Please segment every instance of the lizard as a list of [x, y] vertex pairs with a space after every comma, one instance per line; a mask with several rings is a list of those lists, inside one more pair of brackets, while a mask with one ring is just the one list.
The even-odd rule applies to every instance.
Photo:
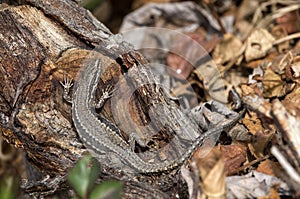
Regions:
[[[103, 153], [103, 148], [104, 148], [117, 154], [121, 159], [127, 163], [137, 172], [145, 174], [164, 172], [170, 171], [184, 164], [192, 155], [197, 148], [201, 146], [206, 139], [219, 133], [225, 129], [228, 129], [234, 126], [242, 117], [246, 110], [245, 107], [238, 116], [219, 126], [217, 126], [206, 131], [203, 135], [199, 135], [193, 142], [191, 146], [188, 147], [182, 156], [171, 161], [165, 161], [158, 163], [154, 163], [146, 162], [135, 153], [130, 145], [120, 136], [121, 134], [119, 128], [114, 124], [105, 118], [96, 113], [95, 106], [95, 94], [101, 73], [101, 60], [96, 58], [96, 61], [87, 64], [85, 69], [81, 73], [76, 83], [72, 96], [72, 119], [75, 127], [80, 138], [86, 147], [91, 149], [97, 153]], [[106, 99], [110, 97], [109, 89], [105, 89], [100, 99], [101, 103], [96, 104], [98, 108], [101, 108]], [[70, 81], [63, 83], [64, 88], [64, 92], [69, 92], [69, 88], [73, 85]]]

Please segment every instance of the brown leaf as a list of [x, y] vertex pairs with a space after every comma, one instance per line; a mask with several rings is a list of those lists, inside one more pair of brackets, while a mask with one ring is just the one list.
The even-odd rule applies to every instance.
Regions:
[[282, 133], [285, 138], [286, 138], [286, 142], [288, 142], [290, 147], [295, 151], [295, 156], [298, 156], [296, 161], [298, 160], [299, 162], [300, 154], [300, 138], [299, 133], [300, 125], [299, 120], [300, 122], [300, 117], [297, 115], [293, 115], [288, 112], [288, 111], [278, 99], [277, 98], [272, 105], [272, 113], [276, 125]]
[[252, 32], [252, 34], [248, 37], [247, 41], [247, 45], [245, 53], [245, 57], [247, 62], [256, 59], [261, 58], [267, 55], [267, 52], [273, 47], [273, 43], [275, 40], [274, 38], [267, 30], [263, 29], [256, 29], [256, 30]]
[[173, 1], [174, 3], [174, 0], [134, 0], [132, 4], [132, 8], [135, 9], [136, 9], [146, 4], [151, 3], [168, 3]]
[[226, 191], [225, 180], [226, 176], [224, 168], [224, 160], [223, 160], [221, 151], [215, 147], [208, 155], [203, 158], [197, 158], [197, 153], [193, 156], [198, 159], [196, 161], [199, 169], [202, 181], [201, 184], [202, 189], [204, 193], [201, 197], [212, 198], [216, 198], [220, 199], [222, 198], [226, 198]]
[[[272, 28], [272, 34], [276, 39], [277, 40], [281, 38], [283, 38], [287, 36], [287, 33], [283, 26], [278, 25]], [[277, 45], [278, 51], [280, 53], [282, 53], [288, 50], [290, 47], [289, 41], [284, 41], [286, 42], [283, 42]]]
[[229, 174], [233, 173], [236, 170], [246, 161], [246, 153], [247, 149], [245, 146], [241, 145], [222, 145], [221, 144], [220, 149], [223, 154], [224, 160], [224, 165], [226, 173]]
[[292, 115], [297, 115], [297, 113], [299, 118], [300, 116], [299, 117], [300, 112], [300, 85], [297, 85], [293, 90], [291, 93], [287, 94], [282, 102], [283, 104]]
[[258, 172], [260, 172], [270, 175], [278, 177], [280, 177], [280, 172], [282, 172], [282, 170], [279, 163], [278, 162], [274, 162], [268, 159], [260, 163], [257, 169]]
[[285, 29], [287, 33], [292, 33], [296, 32], [300, 30], [300, 26], [298, 22], [299, 22], [300, 19], [299, 14], [299, 10], [294, 10], [296, 11], [290, 12], [282, 16], [277, 18], [276, 21], [276, 22], [280, 25]]
[[255, 137], [253, 142], [248, 144], [249, 149], [252, 155], [253, 155], [257, 158], [260, 158], [264, 156], [265, 152], [266, 149], [272, 138], [274, 134], [272, 133], [263, 133], [262, 131], [258, 131], [257, 133], [256, 131]]
[[263, 127], [260, 119], [257, 114], [258, 113], [253, 112], [252, 111], [250, 116], [250, 114], [246, 114], [244, 119], [243, 120], [243, 124], [248, 128], [250, 133], [254, 135], [259, 131], [263, 131], [264, 128]]
[[273, 186], [270, 190], [270, 194], [269, 198], [272, 199], [280, 199], [281, 198], [278, 192], [278, 188], [276, 187], [274, 188]]
[[258, 172], [254, 171], [245, 175], [239, 176], [230, 176], [226, 178], [227, 188], [227, 194], [228, 198], [257, 198], [262, 197], [269, 194], [270, 192], [270, 188], [273, 187], [278, 187], [278, 189], [284, 190], [288, 191], [289, 190], [286, 184], [281, 180], [273, 176], [268, 175]]
[[[171, 47], [171, 51], [167, 56], [167, 60], [166, 61], [170, 68], [169, 72], [175, 76], [176, 77], [181, 79], [185, 79], [189, 76], [191, 71], [197, 66], [193, 66], [188, 60], [196, 60], [201, 59], [201, 58], [206, 56], [214, 47], [217, 43], [218, 42], [218, 38], [216, 35], [211, 39], [209, 41], [205, 41], [205, 37], [204, 36], [199, 34], [200, 33], [186, 33], [190, 37], [186, 37], [183, 41], [181, 36], [181, 40], [178, 41], [178, 39], [174, 38], [173, 46]], [[202, 48], [203, 46], [203, 54], [199, 56], [199, 45], [195, 45], [195, 41], [199, 43]], [[187, 55], [187, 57], [182, 57], [176, 52], [181, 52], [185, 52], [183, 54]], [[177, 54], [173, 53], [172, 52], [175, 52]]]
[[300, 56], [296, 56], [294, 57], [291, 52], [290, 54], [290, 58], [291, 56], [292, 60], [290, 64], [286, 66], [286, 73], [287, 77], [295, 82], [300, 83]]
[[[213, 52], [213, 56], [212, 54], [214, 61], [218, 64], [223, 64], [235, 58], [238, 53], [242, 47], [243, 44], [242, 43], [240, 39], [234, 35], [230, 33], [228, 33], [224, 35], [223, 38], [217, 45]], [[238, 62], [241, 61], [240, 59]]]
[[262, 84], [263, 82], [263, 93], [264, 97], [268, 98], [275, 97], [280, 97], [286, 94], [286, 90], [285, 83], [278, 74], [276, 74], [270, 67], [266, 69], [263, 79]]

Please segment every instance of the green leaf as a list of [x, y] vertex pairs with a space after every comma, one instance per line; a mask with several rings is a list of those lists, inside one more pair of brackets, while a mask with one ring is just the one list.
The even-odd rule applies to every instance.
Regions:
[[96, 8], [98, 6], [102, 4], [105, 0], [83, 0], [81, 3], [82, 6], [90, 10], [92, 10]]
[[120, 199], [123, 188], [123, 184], [121, 182], [117, 181], [106, 181], [96, 186], [93, 190], [90, 196], [90, 199]]
[[99, 172], [99, 165], [96, 159], [91, 157], [90, 155], [83, 157], [74, 167], [69, 173], [68, 178], [69, 183], [71, 184], [74, 189], [81, 198], [86, 198], [89, 194], [93, 187], [96, 179], [98, 178]]
[[0, 184], [0, 198], [3, 199], [15, 199], [16, 197], [17, 192], [18, 188], [18, 179], [11, 176], [4, 175], [1, 179]]

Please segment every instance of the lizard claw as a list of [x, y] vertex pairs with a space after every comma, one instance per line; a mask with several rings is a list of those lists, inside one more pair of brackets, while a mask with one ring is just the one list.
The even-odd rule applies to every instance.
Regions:
[[63, 97], [67, 102], [71, 103], [71, 101], [72, 101], [70, 96], [69, 95], [70, 89], [73, 85], [73, 79], [68, 77], [68, 76], [64, 74], [63, 79], [64, 79], [62, 83], [62, 81], [59, 81], [60, 83], [63, 87], [64, 88]]
[[106, 88], [102, 89], [102, 94], [104, 99], [108, 99], [108, 98], [112, 97], [115, 90], [112, 85], [108, 85]]
[[73, 85], [73, 79], [68, 77], [68, 76], [64, 74], [63, 79], [64, 77], [63, 83], [61, 80], [60, 83], [64, 88], [64, 90], [70, 91], [69, 90]]
[[112, 85], [109, 85], [103, 89], [102, 90], [102, 95], [99, 101], [96, 105], [96, 108], [101, 108], [106, 100], [111, 97], [112, 97], [115, 90]]

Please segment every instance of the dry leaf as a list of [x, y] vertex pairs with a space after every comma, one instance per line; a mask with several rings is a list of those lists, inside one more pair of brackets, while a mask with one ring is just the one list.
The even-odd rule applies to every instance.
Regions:
[[203, 192], [202, 198], [207, 198], [211, 199], [216, 198], [221, 199], [226, 198], [225, 181], [226, 173], [225, 175], [224, 166], [224, 161], [222, 157], [222, 153], [220, 151], [216, 146], [208, 155], [203, 158], [197, 158], [197, 154], [196, 152], [194, 156], [196, 159], [197, 165], [199, 169], [201, 177], [202, 180], [201, 185]]
[[293, 90], [291, 93], [287, 94], [282, 102], [283, 104], [289, 112], [290, 114], [295, 115], [300, 114], [300, 85], [297, 85]]
[[264, 133], [261, 131], [257, 131], [259, 132], [256, 132], [253, 142], [248, 144], [249, 149], [251, 153], [254, 157], [259, 158], [264, 157], [265, 151], [272, 138], [274, 134], [272, 133]]
[[245, 146], [241, 145], [222, 145], [221, 144], [220, 149], [223, 154], [224, 160], [224, 165], [226, 173], [229, 174], [233, 173], [236, 170], [246, 161], [246, 153], [247, 149]]
[[281, 174], [282, 170], [279, 163], [278, 162], [274, 162], [268, 159], [265, 160], [259, 164], [259, 167], [258, 165], [257, 171], [260, 172], [270, 175], [278, 177], [280, 177], [280, 172]]
[[300, 83], [300, 56], [295, 56], [297, 57], [292, 56], [292, 60], [293, 59], [291, 64], [287, 66], [286, 67], [286, 73], [287, 77], [295, 82]]
[[278, 186], [273, 186], [276, 187], [277, 188], [273, 188], [273, 187], [270, 189], [270, 192], [269, 199], [280, 199], [281, 198], [278, 192]]
[[290, 12], [282, 16], [277, 18], [276, 21], [279, 25], [281, 25], [285, 29], [287, 33], [292, 33], [296, 32], [300, 30], [299, 20], [300, 20], [299, 14], [299, 10], [294, 10], [296, 11]]
[[263, 127], [260, 119], [257, 114], [258, 113], [252, 112], [249, 113], [251, 114], [246, 114], [244, 120], [243, 118], [243, 123], [247, 128], [251, 134], [255, 135], [257, 133], [255, 132], [263, 131], [264, 128]]
[[[218, 64], [223, 64], [233, 59], [234, 59], [241, 49], [243, 44], [242, 44], [241, 40], [232, 34], [230, 33], [228, 33], [224, 35], [223, 38], [217, 45], [213, 52], [213, 56], [212, 54], [214, 61]], [[241, 60], [241, 59], [237, 62], [239, 63]]]
[[225, 87], [223, 79], [220, 73], [216, 66], [215, 68], [215, 63], [212, 59], [202, 64], [193, 71], [193, 72], [198, 78], [204, 82], [205, 90], [206, 88], [206, 93], [204, 94], [209, 94], [209, 96], [207, 95], [205, 96], [207, 100], [213, 99], [223, 103], [227, 103], [227, 98], [228, 100], [227, 94], [224, 87]]
[[[208, 55], [208, 54], [214, 47], [218, 41], [218, 36], [215, 35], [213, 38], [208, 41], [206, 41], [204, 36], [197, 33], [186, 33], [187, 37], [183, 38], [181, 35], [179, 39], [177, 38], [172, 38], [172, 42], [173, 44], [170, 51], [167, 55], [166, 63], [170, 68], [169, 73], [181, 79], [185, 79], [189, 76], [191, 71], [197, 66], [192, 65], [189, 61], [194, 60], [199, 60], [204, 57]], [[199, 48], [203, 48], [203, 53], [199, 55]], [[186, 55], [183, 58], [182, 55]]]
[[231, 138], [233, 142], [250, 142], [252, 140], [252, 136], [249, 132], [247, 128], [243, 125], [237, 125], [233, 127], [228, 133], [228, 134]]
[[151, 3], [163, 3], [176, 2], [173, 0], [134, 0], [132, 4], [132, 8], [135, 9], [136, 9], [146, 4]]
[[286, 94], [285, 83], [278, 74], [276, 74], [269, 66], [264, 73], [262, 84], [263, 82], [263, 93], [264, 97], [268, 98], [275, 97], [280, 97]]
[[252, 32], [252, 34], [248, 37], [247, 41], [247, 45], [245, 53], [245, 57], [247, 62], [256, 59], [261, 58], [267, 55], [267, 52], [273, 47], [273, 43], [275, 40], [274, 38], [267, 30], [263, 29], [256, 29], [256, 30]]
[[279, 179], [279, 178], [254, 171], [255, 172], [251, 172], [246, 175], [242, 176], [230, 176], [226, 178], [227, 192], [227, 199], [237, 199], [235, 198], [242, 199], [255, 198], [262, 197], [266, 195], [270, 195], [271, 187], [277, 187], [282, 191], [290, 191], [286, 183]]
[[260, 86], [257, 85], [257, 83], [252, 83], [250, 84], [242, 84], [241, 87], [242, 92], [243, 96], [246, 96], [257, 95], [261, 96], [262, 94], [260, 87]]
[[272, 105], [272, 114], [276, 123], [275, 124], [284, 135], [287, 139], [286, 141], [289, 143], [289, 147], [293, 148], [295, 151], [297, 158], [296, 160], [300, 161], [300, 138], [299, 134], [300, 124], [300, 118], [295, 116], [291, 115], [279, 100], [275, 100], [273, 104]]
[[[217, 22], [213, 16], [204, 9], [197, 4], [193, 2], [189, 1], [190, 2], [184, 1], [186, 2], [164, 3], [150, 3], [146, 4], [133, 12], [127, 15], [124, 19], [122, 24], [120, 28], [120, 32], [124, 32], [135, 28], [142, 27], [161, 27], [171, 29], [175, 29], [181, 32], [190, 32], [194, 31], [200, 27], [205, 27], [205, 30], [209, 31], [208, 34], [209, 34], [213, 31], [220, 29]], [[140, 34], [136, 37], [139, 38]]]
[[[272, 34], [275, 38], [277, 40], [281, 38], [283, 38], [287, 36], [287, 33], [283, 26], [278, 25], [272, 28]], [[278, 51], [280, 53], [286, 52], [290, 47], [289, 42], [290, 41], [285, 41], [287, 42], [283, 42], [277, 45]]]

